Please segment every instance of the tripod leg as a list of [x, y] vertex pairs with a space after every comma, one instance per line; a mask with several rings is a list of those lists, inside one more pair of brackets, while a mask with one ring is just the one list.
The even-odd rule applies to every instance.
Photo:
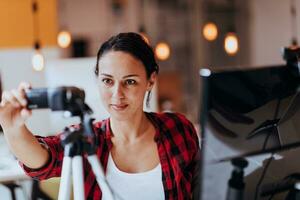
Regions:
[[73, 177], [73, 181], [74, 187], [73, 186], [74, 195], [74, 199], [77, 200], [84, 200], [84, 179], [83, 172], [84, 174], [83, 167], [83, 161], [82, 156], [78, 155], [73, 157], [72, 166]]
[[71, 177], [72, 173], [71, 169], [72, 163], [72, 158], [68, 156], [65, 156], [63, 160], [63, 164], [62, 168], [61, 179], [60, 183], [59, 192], [58, 200], [68, 200], [70, 199], [71, 181]]
[[114, 198], [111, 190], [106, 180], [102, 166], [99, 161], [96, 155], [89, 155], [88, 158], [88, 160], [92, 168], [94, 174], [95, 174], [98, 185], [101, 186], [102, 194], [102, 199], [105, 200], [114, 200]]

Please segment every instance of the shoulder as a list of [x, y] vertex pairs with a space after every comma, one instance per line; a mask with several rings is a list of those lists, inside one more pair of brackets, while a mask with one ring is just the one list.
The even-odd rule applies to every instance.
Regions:
[[154, 120], [155, 125], [159, 131], [158, 136], [160, 142], [164, 145], [168, 155], [169, 156], [176, 161], [175, 163], [179, 164], [182, 168], [192, 163], [200, 149], [198, 135], [191, 121], [186, 118], [183, 114], [177, 113], [149, 113], [150, 117]]
[[186, 126], [192, 128], [194, 128], [193, 124], [182, 114], [178, 113], [162, 112], [164, 113], [149, 113], [158, 123], [163, 124], [167, 128], [171, 128], [178, 126]]
[[[188, 140], [196, 144], [194, 145], [198, 145], [198, 136], [194, 127], [194, 126], [191, 121], [186, 118], [183, 114], [177, 113], [163, 112], [165, 113], [149, 113], [153, 119], [154, 119], [157, 126], [161, 129], [163, 133], [160, 133], [167, 136], [167, 138], [182, 138], [182, 140]], [[178, 136], [180, 135], [181, 137]]]
[[146, 113], [154, 117], [155, 118], [162, 120], [167, 120], [177, 118], [185, 118], [183, 119], [187, 120], [185, 116], [183, 114], [175, 112], [158, 112], [160, 113], [153, 112], [149, 112], [151, 113]]

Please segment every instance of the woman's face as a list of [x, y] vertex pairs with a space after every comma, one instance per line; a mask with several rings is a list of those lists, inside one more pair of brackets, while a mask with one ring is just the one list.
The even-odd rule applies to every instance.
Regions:
[[151, 89], [156, 78], [155, 72], [151, 75], [150, 79], [147, 79], [146, 72], [145, 68], [142, 62], [134, 57], [128, 53], [123, 52], [119, 51], [109, 51], [102, 56], [99, 61], [99, 68], [98, 83], [100, 90], [100, 95], [103, 103], [105, 107], [112, 117], [120, 120], [124, 120], [132, 118], [136, 114], [143, 111], [143, 104], [145, 93]]

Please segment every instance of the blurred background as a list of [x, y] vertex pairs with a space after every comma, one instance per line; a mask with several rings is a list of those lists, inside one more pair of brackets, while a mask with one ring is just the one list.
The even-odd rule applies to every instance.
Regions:
[[[95, 56], [100, 45], [111, 36], [121, 32], [126, 32], [130, 31], [139, 32], [145, 36], [155, 51], [161, 69], [157, 87], [157, 92], [154, 110], [173, 110], [185, 113], [195, 123], [197, 119], [199, 93], [198, 72], [200, 68], [206, 68], [244, 66], [260, 66], [283, 63], [280, 51], [282, 47], [291, 45], [293, 39], [298, 40], [300, 15], [296, 12], [300, 7], [300, 0], [253, 0], [249, 1], [235, 0], [90, 0], [86, 1], [78, 0], [22, 0], [0, 1], [0, 18], [2, 26], [0, 34], [0, 65], [3, 89], [10, 89], [16, 87], [21, 80], [30, 81], [34, 87], [53, 85], [48, 81], [47, 71], [54, 67], [53, 61], [60, 61], [73, 60], [81, 60], [85, 58], [91, 58], [89, 64], [94, 65], [96, 60]], [[32, 58], [37, 51], [42, 54], [44, 63], [39, 63], [41, 57], [35, 57], [36, 67], [32, 63]], [[72, 71], [72, 63], [68, 68]], [[227, 51], [224, 46], [226, 41], [227, 47]], [[72, 76], [70, 73], [63, 76]], [[93, 79], [93, 73], [89, 78]]]
[[[20, 81], [29, 81], [33, 87], [54, 87], [60, 85], [74, 85], [84, 88], [87, 93], [87, 101], [95, 111], [95, 116], [100, 119], [108, 116], [99, 102], [95, 79], [93, 71], [96, 61], [95, 56], [100, 45], [110, 37], [120, 32], [138, 32], [146, 38], [154, 50], [160, 67], [159, 78], [151, 100], [150, 111], [174, 111], [184, 113], [190, 120], [196, 124], [198, 119], [200, 88], [199, 69], [206, 68], [261, 67], [284, 63], [281, 53], [281, 48], [295, 44], [299, 40], [300, 26], [300, 0], [84, 0], [0, 0], [0, 68], [2, 90], [7, 90], [17, 87]], [[57, 114], [46, 111], [35, 111], [33, 117], [29, 120], [28, 125], [34, 132], [43, 135], [48, 135], [63, 129], [66, 124], [73, 123], [68, 119], [62, 119], [62, 113]]]

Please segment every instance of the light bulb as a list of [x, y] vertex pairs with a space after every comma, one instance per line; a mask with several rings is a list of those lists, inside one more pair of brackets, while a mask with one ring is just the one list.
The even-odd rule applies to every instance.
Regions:
[[205, 39], [209, 41], [212, 41], [216, 39], [218, 35], [218, 31], [217, 27], [214, 23], [210, 22], [204, 25], [206, 26], [203, 27], [203, 31], [202, 32]]
[[70, 44], [72, 39], [71, 38], [71, 34], [69, 32], [65, 31], [61, 31], [58, 35], [57, 40], [58, 45], [62, 48], [67, 48]]
[[150, 42], [146, 34], [147, 33], [141, 32], [140, 33], [140, 34], [148, 45], [150, 44]]
[[165, 60], [169, 58], [170, 54], [170, 48], [168, 44], [163, 42], [159, 42], [161, 43], [158, 43], [155, 49], [155, 53], [157, 58], [161, 60]]
[[42, 71], [44, 68], [44, 59], [43, 55], [38, 51], [35, 51], [35, 52], [32, 58], [32, 65], [34, 70], [37, 71]]
[[238, 38], [237, 37], [235, 33], [228, 33], [225, 38], [224, 43], [224, 48], [227, 54], [230, 55], [234, 55], [238, 52], [239, 48]]

